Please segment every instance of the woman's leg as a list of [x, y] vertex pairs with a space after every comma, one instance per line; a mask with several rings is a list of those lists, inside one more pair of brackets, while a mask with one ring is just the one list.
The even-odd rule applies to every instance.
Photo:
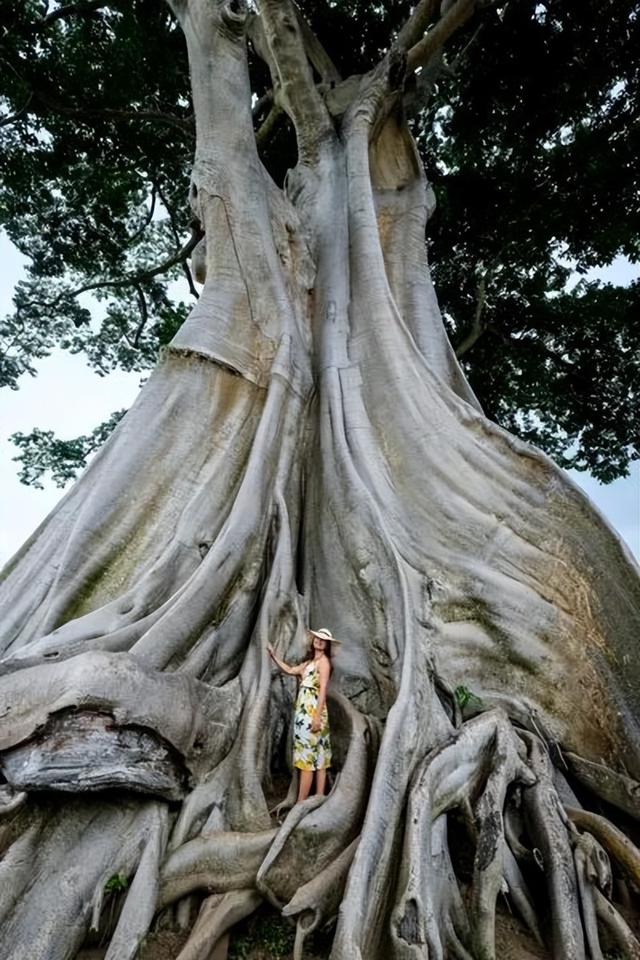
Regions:
[[325, 795], [326, 777], [326, 768], [316, 770], [316, 795]]
[[311, 789], [313, 777], [313, 770], [299, 770], [299, 775], [298, 796], [297, 801], [298, 803], [306, 800], [309, 795]]

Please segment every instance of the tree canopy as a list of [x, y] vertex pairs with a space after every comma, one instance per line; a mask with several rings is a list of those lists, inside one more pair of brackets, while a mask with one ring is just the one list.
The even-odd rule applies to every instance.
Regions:
[[[569, 289], [569, 275], [608, 265], [619, 255], [640, 262], [640, 195], [637, 176], [640, 91], [640, 5], [634, 0], [595, 2], [512, 0], [478, 12], [452, 42], [436, 74], [418, 75], [406, 101], [437, 205], [426, 232], [432, 273], [452, 342], [487, 416], [550, 453], [563, 466], [587, 469], [604, 482], [626, 474], [640, 431], [638, 317], [640, 281], [625, 287], [584, 279]], [[56, 4], [34, 0], [7, 0], [0, 11], [2, 82], [0, 224], [28, 261], [27, 278], [15, 287], [15, 311], [1, 322], [0, 383], [16, 390], [21, 374], [36, 372], [37, 361], [58, 347], [84, 355], [97, 373], [147, 370], [186, 316], [190, 304], [172, 300], [170, 282], [185, 275], [192, 299], [198, 296], [188, 260], [201, 232], [198, 222], [190, 222], [186, 194], [195, 133], [184, 40], [175, 20], [159, 0], [93, 0]], [[369, 70], [407, 17], [409, 2], [311, 2], [300, 4], [303, 13], [343, 76]], [[17, 436], [25, 483], [37, 483], [47, 469], [63, 484], [119, 418], [115, 415], [87, 436], [63, 442], [42, 431]], [[250, 60], [255, 119], [263, 160], [278, 183], [296, 160], [295, 140], [288, 121], [272, 103], [269, 73], [256, 55]], [[100, 302], [101, 320], [93, 320], [85, 298], [90, 291]]]

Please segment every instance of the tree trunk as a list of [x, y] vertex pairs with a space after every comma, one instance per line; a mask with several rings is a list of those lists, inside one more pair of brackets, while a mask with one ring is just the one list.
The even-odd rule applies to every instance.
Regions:
[[[245, 41], [246, 15], [235, 1], [175, 0], [189, 51], [198, 136], [190, 199], [205, 232], [203, 294], [130, 411], [79, 481], [6, 568], [2, 588], [0, 694], [0, 939], [15, 960], [73, 958], [101, 919], [114, 876], [132, 879], [106, 957], [132, 959], [159, 912], [175, 905], [182, 920], [203, 905], [180, 959], [206, 958], [229, 928], [265, 898], [297, 921], [296, 958], [309, 931], [338, 917], [332, 958], [496, 957], [496, 902], [503, 891], [526, 927], [558, 958], [601, 957], [600, 938], [640, 957], [629, 913], [611, 901], [611, 873], [640, 887], [640, 853], [626, 833], [640, 806], [640, 580], [633, 559], [589, 501], [550, 460], [484, 418], [448, 344], [426, 262], [424, 235], [429, 203], [423, 171], [402, 111], [397, 48], [368, 76], [340, 84], [323, 99], [311, 74], [320, 57], [287, 1], [264, 0], [251, 26], [253, 42], [271, 68], [276, 100], [296, 125], [299, 159], [280, 191], [260, 163], [252, 126]], [[328, 797], [295, 805], [281, 825], [269, 812], [265, 793], [273, 766], [283, 762], [294, 690], [274, 676], [265, 649], [269, 641], [286, 660], [303, 654], [306, 623], [329, 626], [343, 641], [331, 682], [330, 710], [338, 775]]]

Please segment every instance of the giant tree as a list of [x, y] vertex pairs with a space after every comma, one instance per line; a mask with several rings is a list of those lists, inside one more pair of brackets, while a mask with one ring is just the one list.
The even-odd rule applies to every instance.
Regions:
[[[461, 29], [475, 29], [486, 3], [420, 1], [402, 20], [377, 61], [344, 80], [302, 13], [288, 0], [262, 0], [252, 12], [237, 0], [171, 0], [188, 48], [196, 133], [189, 197], [195, 223], [192, 264], [203, 291], [132, 407], [71, 491], [7, 566], [3, 580], [0, 758], [2, 772], [0, 925], [14, 958], [73, 958], [105, 913], [105, 897], [123, 877], [132, 878], [106, 956], [133, 957], [153, 924], [171, 915], [190, 932], [179, 958], [206, 958], [226, 929], [266, 900], [297, 920], [297, 955], [309, 930], [337, 918], [332, 957], [495, 957], [497, 898], [504, 892], [523, 926], [557, 958], [598, 958], [610, 944], [640, 957], [630, 898], [640, 883], [640, 855], [633, 839], [640, 787], [638, 622], [640, 582], [631, 556], [583, 495], [549, 459], [485, 417], [447, 338], [427, 266], [424, 225], [434, 205], [406, 114], [445, 68], [443, 50]], [[292, 690], [274, 677], [265, 651], [268, 640], [286, 657], [301, 655], [305, 623], [328, 624], [344, 641], [332, 683], [337, 772], [330, 794], [293, 807], [281, 824], [270, 812], [271, 783], [287, 752]], [[296, 160], [279, 186], [257, 152], [247, 43], [270, 77], [267, 124], [283, 111], [295, 132]]]

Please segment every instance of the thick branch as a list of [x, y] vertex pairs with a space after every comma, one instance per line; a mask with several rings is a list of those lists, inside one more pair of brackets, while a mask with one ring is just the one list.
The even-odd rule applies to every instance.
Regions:
[[140, 284], [136, 284], [135, 287], [139, 304], [141, 317], [133, 339], [133, 347], [138, 348], [141, 335], [148, 321], [149, 315], [146, 300], [143, 289]]
[[278, 104], [273, 104], [265, 119], [256, 132], [256, 142], [258, 149], [264, 146], [270, 139], [279, 121], [283, 114], [282, 108]]
[[409, 50], [407, 64], [408, 70], [413, 71], [420, 66], [425, 66], [431, 58], [435, 54], [442, 48], [451, 35], [459, 29], [474, 13], [476, 6], [476, 0], [457, 0], [445, 14], [424, 37]]
[[252, 108], [252, 117], [255, 122], [259, 118], [264, 108], [267, 106], [272, 107], [274, 97], [272, 89], [268, 89], [257, 101]]
[[417, 43], [421, 40], [428, 25], [437, 11], [440, 4], [440, 0], [420, 0], [412, 14], [399, 33], [397, 40], [397, 44], [405, 51], [409, 50]]
[[314, 162], [320, 141], [333, 134], [333, 127], [326, 107], [315, 85], [312, 71], [307, 55], [298, 13], [289, 0], [263, 0], [260, 4], [260, 16], [253, 22], [252, 39], [258, 53], [266, 59], [272, 73], [275, 102], [280, 103], [295, 125], [300, 157], [303, 161]]
[[333, 85], [341, 81], [341, 76], [331, 59], [305, 19], [298, 7], [296, 6], [298, 22], [307, 55], [311, 63], [318, 73], [323, 83]]

